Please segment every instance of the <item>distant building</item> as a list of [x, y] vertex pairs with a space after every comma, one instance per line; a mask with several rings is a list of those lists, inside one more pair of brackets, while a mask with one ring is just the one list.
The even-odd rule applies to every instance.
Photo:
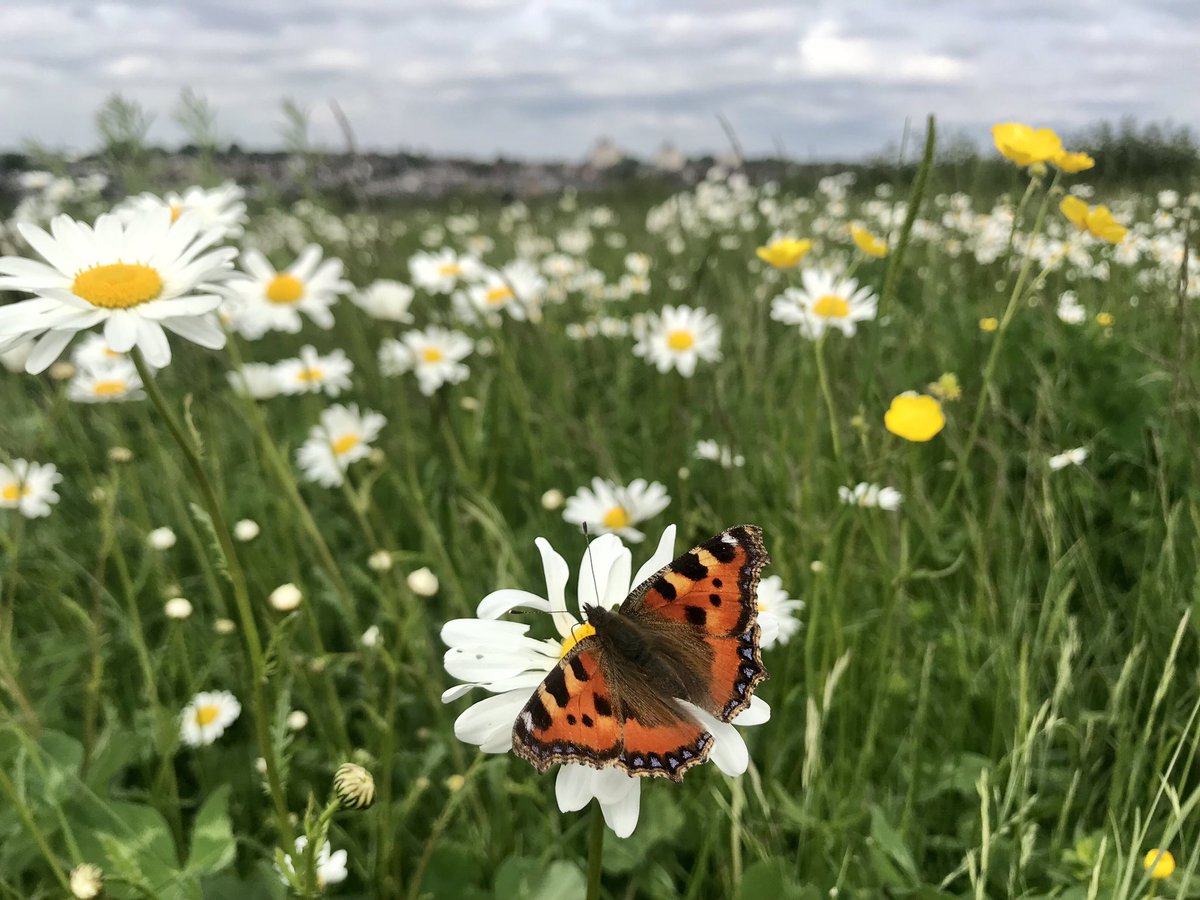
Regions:
[[659, 172], [674, 173], [682, 171], [687, 163], [687, 157], [668, 140], [661, 145], [654, 157], [654, 166]]
[[587, 163], [591, 168], [598, 170], [610, 169], [618, 165], [626, 158], [626, 154], [610, 139], [602, 136], [594, 145], [589, 155]]

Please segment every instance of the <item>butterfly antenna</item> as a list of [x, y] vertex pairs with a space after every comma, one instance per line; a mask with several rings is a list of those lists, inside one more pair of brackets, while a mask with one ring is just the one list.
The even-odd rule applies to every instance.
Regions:
[[592, 539], [587, 523], [583, 522], [583, 529], [585, 540], [585, 556], [587, 560], [594, 589], [597, 603], [600, 604], [600, 594], [592, 556], [590, 552], [590, 546]]

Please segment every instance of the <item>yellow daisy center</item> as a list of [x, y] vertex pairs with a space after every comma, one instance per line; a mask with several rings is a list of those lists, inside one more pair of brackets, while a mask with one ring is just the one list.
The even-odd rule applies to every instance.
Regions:
[[297, 378], [302, 382], [311, 383], [320, 381], [323, 377], [323, 370], [319, 368], [304, 368], [297, 374]]
[[342, 436], [331, 444], [332, 449], [335, 455], [338, 456], [345, 454], [359, 444], [361, 440], [357, 434], [350, 433]]
[[462, 271], [461, 266], [455, 263], [446, 263], [439, 266], [438, 271], [439, 274], [445, 277], [456, 277], [460, 275]]
[[490, 305], [497, 305], [510, 299], [515, 295], [510, 287], [504, 285], [494, 287], [488, 290], [485, 295], [486, 302]]
[[118, 262], [96, 266], [77, 272], [72, 285], [73, 293], [95, 306], [108, 309], [125, 309], [145, 303], [158, 297], [163, 289], [163, 282], [157, 270], [145, 265]]
[[213, 704], [199, 706], [195, 712], [195, 720], [197, 725], [201, 727], [208, 726], [217, 719], [219, 712], [219, 707]]
[[847, 318], [850, 313], [850, 307], [848, 301], [843, 297], [832, 294], [827, 294], [818, 298], [811, 309], [815, 315], [825, 318]]
[[422, 352], [422, 360], [426, 363], [434, 364], [442, 361], [445, 357], [444, 353], [437, 348], [429, 347]]
[[680, 329], [669, 332], [667, 336], [667, 344], [670, 349], [677, 351], [684, 351], [692, 348], [695, 344], [695, 337], [691, 331], [684, 329]]
[[630, 523], [630, 518], [626, 510], [621, 506], [615, 506], [606, 512], [602, 520], [604, 526], [609, 529], [616, 530], [627, 527]]
[[183, 212], [183, 207], [179, 204], [171, 204], [170, 209], [170, 218], [172, 223], [176, 222], [179, 219]]
[[0, 498], [6, 501], [15, 501], [20, 499], [27, 491], [23, 491], [21, 487], [16, 483], [12, 483], [4, 486], [0, 491]]
[[120, 380], [102, 380], [95, 383], [93, 387], [93, 392], [95, 396], [118, 396], [126, 393], [127, 387], [127, 383]]
[[266, 289], [266, 299], [270, 302], [276, 304], [293, 304], [300, 300], [304, 293], [304, 285], [299, 279], [289, 273], [279, 273], [271, 280]]
[[573, 628], [570, 634], [563, 642], [560, 651], [560, 658], [564, 657], [583, 639], [596, 633], [595, 627], [588, 623], [584, 623]]

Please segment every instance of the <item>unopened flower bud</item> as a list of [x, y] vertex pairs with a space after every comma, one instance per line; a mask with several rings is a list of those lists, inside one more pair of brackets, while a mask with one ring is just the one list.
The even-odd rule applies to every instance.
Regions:
[[339, 766], [334, 777], [333, 786], [335, 794], [343, 807], [354, 809], [365, 809], [373, 805], [375, 798], [375, 784], [372, 775], [364, 768], [356, 764], [348, 762]]

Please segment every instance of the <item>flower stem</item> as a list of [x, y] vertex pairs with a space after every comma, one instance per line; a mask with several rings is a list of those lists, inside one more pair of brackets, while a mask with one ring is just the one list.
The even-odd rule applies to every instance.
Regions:
[[49, 845], [45, 836], [39, 827], [30, 809], [23, 801], [15, 786], [4, 771], [0, 768], [0, 794], [6, 797], [16, 811], [26, 829], [38, 847], [60, 885], [70, 893], [70, 885], [67, 876]]
[[829, 382], [824, 357], [824, 347], [828, 331], [815, 342], [815, 355], [820, 386], [829, 417], [829, 430], [831, 436], [834, 456], [839, 468], [844, 468], [839, 429], [838, 430], [835, 407]]
[[587, 883], [586, 900], [599, 900], [601, 888], [602, 854], [605, 835], [605, 825], [601, 807], [598, 801], [591, 804], [589, 837], [588, 848]]
[[188, 470], [212, 524], [232, 587], [251, 667], [252, 676], [251, 683], [254, 728], [259, 751], [266, 764], [268, 787], [275, 811], [279, 832], [290, 846], [293, 839], [279, 767], [266, 725], [271, 711], [266, 699], [266, 662], [251, 604], [245, 574], [238, 559], [214, 489], [197, 452], [158, 387], [139, 350], [135, 349], [131, 355], [148, 396], [162, 417], [172, 437], [181, 450]]

